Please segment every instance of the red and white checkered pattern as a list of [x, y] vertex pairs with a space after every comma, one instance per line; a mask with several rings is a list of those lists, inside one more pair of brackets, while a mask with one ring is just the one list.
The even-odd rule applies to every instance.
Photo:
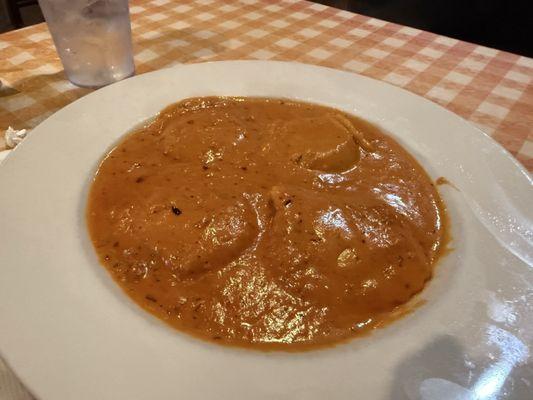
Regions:
[[[497, 140], [533, 172], [533, 59], [474, 45], [457, 40], [300, 0], [132, 0], [130, 5], [137, 74], [178, 64], [212, 60], [245, 59], [266, 59], [287, 60], [322, 65], [355, 72], [388, 82], [435, 101], [474, 123]], [[11, 126], [17, 129], [32, 128], [54, 112], [91, 91], [74, 86], [67, 81], [45, 23], [0, 35], [0, 132]], [[0, 360], [0, 397], [20, 400], [32, 398]], [[0, 151], [6, 147], [0, 138]]]
[[[312, 3], [299, 0], [133, 0], [130, 7], [137, 74], [178, 64], [214, 60], [243, 59], [288, 60], [327, 66], [360, 73], [404, 88], [438, 103], [469, 120], [496, 139], [531, 171], [533, 166], [533, 59], [467, 43], [453, 39]], [[16, 128], [32, 128], [53, 112], [90, 91], [72, 86], [65, 77], [45, 24], [0, 35], [0, 78], [4, 85], [0, 90], [0, 132], [10, 125]]]

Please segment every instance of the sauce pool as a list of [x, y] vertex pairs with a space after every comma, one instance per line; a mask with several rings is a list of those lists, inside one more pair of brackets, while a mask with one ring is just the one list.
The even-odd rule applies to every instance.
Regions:
[[91, 239], [101, 262], [127, 294], [142, 307], [179, 330], [216, 343], [262, 349], [302, 350], [328, 345], [351, 338], [380, 325], [424, 288], [444, 247], [446, 239], [445, 211], [440, 197], [425, 171], [397, 142], [366, 121], [327, 107], [280, 99], [207, 97], [188, 99], [165, 108], [154, 121], [124, 138], [102, 161], [91, 188], [87, 208], [87, 221]]

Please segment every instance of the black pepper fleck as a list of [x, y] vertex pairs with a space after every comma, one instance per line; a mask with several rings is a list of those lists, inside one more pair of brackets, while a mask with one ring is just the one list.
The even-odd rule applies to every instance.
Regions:
[[175, 206], [171, 206], [171, 209], [174, 214], [178, 216], [182, 214], [182, 212], [179, 208]]

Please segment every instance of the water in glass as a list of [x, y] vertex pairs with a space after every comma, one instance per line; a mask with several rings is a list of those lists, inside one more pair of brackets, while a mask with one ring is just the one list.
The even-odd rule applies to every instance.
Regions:
[[134, 71], [134, 66], [132, 54], [131, 31], [128, 4], [128, 0], [38, 0], [53, 38], [55, 45], [64, 67], [66, 75], [71, 82], [79, 86], [90, 87], [100, 87], [133, 75]]

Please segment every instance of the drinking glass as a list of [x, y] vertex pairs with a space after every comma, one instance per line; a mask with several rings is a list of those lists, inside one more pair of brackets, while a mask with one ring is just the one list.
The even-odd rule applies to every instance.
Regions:
[[134, 74], [134, 65], [132, 53], [131, 30], [128, 4], [128, 0], [38, 0], [44, 15], [66, 74], [69, 80], [76, 85], [84, 87], [100, 87], [121, 80]]

